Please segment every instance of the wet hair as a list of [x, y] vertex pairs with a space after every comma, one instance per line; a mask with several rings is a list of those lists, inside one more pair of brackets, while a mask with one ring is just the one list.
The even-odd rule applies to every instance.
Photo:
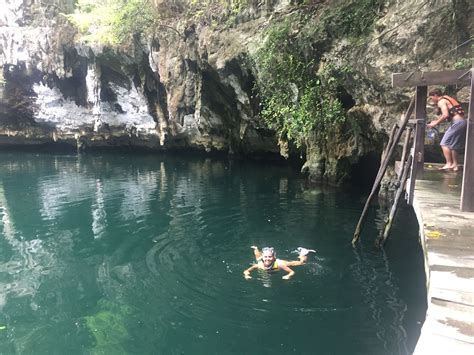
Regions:
[[443, 96], [443, 94], [441, 90], [442, 89], [437, 88], [432, 90], [430, 90], [428, 95], [431, 96]]
[[276, 254], [273, 247], [265, 247], [262, 249], [262, 253], [267, 252], [272, 252], [270, 253], [274, 256], [276, 256]]

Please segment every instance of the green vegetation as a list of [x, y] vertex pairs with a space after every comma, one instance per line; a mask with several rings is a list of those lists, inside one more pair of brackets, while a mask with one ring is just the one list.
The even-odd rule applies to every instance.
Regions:
[[[250, 0], [191, 0], [189, 1], [181, 1], [182, 5], [180, 15], [189, 20], [202, 24], [216, 26], [214, 25], [222, 24], [229, 26], [235, 23], [237, 16], [253, 4], [257, 2]], [[168, 1], [164, 1], [165, 5]]]
[[[76, 0], [74, 13], [67, 15], [68, 19], [76, 25], [83, 41], [94, 43], [99, 43], [114, 46], [119, 45], [142, 33], [150, 33], [161, 25], [169, 26], [173, 19], [181, 17], [187, 20], [209, 25], [223, 24], [231, 25], [242, 12], [252, 6], [262, 6], [255, 1], [251, 0], [106, 0], [99, 2], [92, 0]], [[380, 0], [352, 0], [342, 2], [338, 5], [325, 10], [316, 26], [316, 30], [323, 31], [331, 37], [343, 37], [358, 38], [363, 36], [370, 31], [384, 1]], [[311, 6], [311, 1], [302, 0], [297, 6]]]
[[153, 33], [157, 27], [164, 27], [173, 28], [171, 24], [176, 17], [181, 17], [190, 21], [210, 25], [214, 25], [218, 23], [229, 23], [235, 20], [236, 16], [249, 5], [250, 0], [163, 0], [159, 1], [145, 0], [106, 0], [99, 2], [92, 0], [77, 0], [75, 6], [75, 13], [66, 16], [78, 29], [82, 40], [88, 43], [98, 43], [113, 46], [117, 46], [131, 40], [134, 36]]
[[474, 50], [474, 44], [472, 44], [467, 55], [457, 59], [457, 60], [454, 64], [454, 68], [457, 69], [467, 69], [472, 68], [474, 61], [474, 56], [473, 58]]
[[83, 41], [90, 43], [97, 43], [114, 46], [121, 44], [132, 38], [136, 35], [150, 31], [153, 29], [157, 16], [149, 0], [106, 0], [99, 2], [92, 0], [77, 0], [75, 12], [67, 16], [70, 21], [76, 25]]
[[[348, 122], [345, 111], [339, 98], [339, 88], [343, 87], [343, 82], [350, 71], [345, 64], [335, 64], [330, 61], [317, 63], [322, 52], [326, 51], [335, 39], [345, 38], [355, 42], [364, 41], [372, 29], [384, 3], [384, 0], [353, 0], [336, 2], [324, 10], [318, 19], [309, 7], [305, 15], [291, 15], [283, 22], [272, 27], [267, 31], [265, 43], [253, 58], [259, 73], [258, 89], [263, 108], [261, 113], [266, 123], [280, 134], [280, 138], [295, 142], [297, 146], [303, 145], [308, 138], [316, 139], [316, 143], [323, 146], [327, 139], [337, 134], [351, 131], [354, 135], [358, 130], [355, 122]], [[312, 9], [321, 13], [321, 9], [316, 6]], [[303, 1], [302, 6], [310, 3]]]
[[339, 38], [343, 37], [355, 39], [363, 39], [365, 35], [368, 35], [372, 29], [376, 19], [380, 16], [380, 10], [386, 1], [382, 0], [352, 0], [350, 1], [342, 1], [341, 4], [324, 12], [321, 18], [321, 23], [326, 32], [332, 34], [334, 37]]
[[315, 133], [315, 138], [322, 142], [344, 124], [347, 118], [341, 103], [337, 96], [338, 87], [348, 70], [344, 68], [338, 68], [331, 64], [321, 64], [319, 70], [311, 55], [305, 55], [308, 51], [311, 43], [297, 35], [298, 31], [292, 24], [301, 24], [302, 19], [288, 18], [286, 21], [270, 29], [264, 44], [254, 57], [255, 64], [259, 72], [259, 83], [258, 88], [263, 107], [261, 114], [268, 125], [277, 131], [282, 139], [296, 142], [296, 146], [302, 146], [310, 135]]
[[455, 63], [454, 64], [454, 68], [457, 69], [468, 69], [472, 67], [473, 63], [473, 59], [471, 58], [461, 58]]
[[99, 311], [93, 315], [84, 317], [85, 323], [91, 333], [94, 337], [95, 341], [94, 347], [91, 352], [93, 354], [127, 354], [128, 352], [124, 349], [122, 344], [129, 338], [129, 334], [126, 328], [126, 318], [132, 313], [128, 306], [121, 305], [101, 298], [98, 303]]
[[[302, 0], [296, 2], [294, 9], [305, 6], [304, 15], [296, 13], [286, 15], [285, 19], [267, 30], [265, 43], [255, 54], [252, 59], [258, 72], [257, 90], [262, 106], [261, 114], [268, 126], [276, 130], [282, 139], [295, 142], [297, 146], [302, 146], [310, 136], [322, 142], [344, 126], [347, 120], [344, 109], [338, 97], [338, 92], [348, 71], [342, 64], [320, 63], [321, 54], [328, 49], [335, 39], [348, 38], [357, 41], [362, 40], [371, 31], [384, 3], [384, 0], [359, 0], [337, 1], [328, 5]], [[152, 33], [160, 26], [174, 29], [176, 16], [191, 22], [198, 22], [204, 25], [230, 25], [245, 9], [258, 4], [251, 0], [105, 0], [101, 3], [90, 0], [77, 0], [75, 14], [68, 16], [77, 26], [85, 41], [102, 43], [107, 45], [116, 46], [142, 34]]]

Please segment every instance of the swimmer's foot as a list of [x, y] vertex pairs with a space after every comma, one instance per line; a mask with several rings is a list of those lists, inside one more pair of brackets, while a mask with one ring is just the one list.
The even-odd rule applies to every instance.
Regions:
[[306, 256], [311, 252], [316, 253], [316, 251], [312, 249], [307, 249], [302, 247], [298, 247], [297, 249], [299, 253], [300, 258], [302, 256]]

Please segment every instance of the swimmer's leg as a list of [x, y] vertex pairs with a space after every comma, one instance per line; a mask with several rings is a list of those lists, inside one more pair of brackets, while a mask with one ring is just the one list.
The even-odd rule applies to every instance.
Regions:
[[315, 253], [317, 251], [313, 249], [307, 249], [302, 247], [298, 247], [297, 249], [299, 252], [298, 260], [292, 261], [287, 262], [287, 265], [290, 266], [298, 266], [303, 265], [306, 263], [307, 259], [307, 255], [312, 252], [313, 253]]
[[258, 262], [261, 259], [262, 255], [261, 251], [255, 246], [251, 246], [252, 250], [253, 249], [255, 258]]
[[307, 260], [307, 255], [303, 255], [305, 256], [299, 256], [298, 258], [299, 260], [290, 261], [286, 261], [287, 266], [300, 266], [305, 264]]

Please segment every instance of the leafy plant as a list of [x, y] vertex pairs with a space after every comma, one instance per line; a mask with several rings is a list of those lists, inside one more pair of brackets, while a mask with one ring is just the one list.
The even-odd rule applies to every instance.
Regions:
[[473, 43], [468, 51], [467, 55], [462, 57], [457, 60], [454, 64], [455, 69], [459, 69], [470, 68], [473, 66], [473, 62], [474, 56], [473, 58], [474, 49], [474, 45]]
[[105, 0], [102, 2], [97, 2], [93, 0], [78, 0], [76, 4], [76, 9], [74, 13], [67, 16], [70, 21], [76, 25], [82, 38], [85, 42], [107, 44], [112, 46], [121, 44], [139, 34], [143, 33], [152, 28], [157, 16], [153, 8], [148, 0]]
[[192, 0], [186, 5], [185, 17], [201, 23], [203, 24], [214, 25], [221, 23], [225, 23], [227, 25], [231, 25], [235, 22], [238, 15], [251, 6], [252, 0]]
[[343, 37], [356, 38], [360, 38], [366, 35], [371, 31], [376, 19], [378, 18], [380, 9], [386, 1], [382, 0], [351, 0], [342, 2], [338, 7], [332, 8], [323, 15], [321, 19], [322, 26], [325, 28], [328, 33], [332, 33], [334, 37], [338, 38]]
[[324, 142], [337, 128], [342, 126], [346, 120], [345, 112], [337, 94], [339, 85], [347, 69], [337, 68], [331, 64], [322, 65], [319, 71], [311, 56], [305, 55], [311, 43], [298, 37], [298, 30], [291, 25], [299, 22], [294, 19], [290, 19], [270, 30], [264, 44], [254, 57], [255, 64], [259, 72], [259, 78], [258, 89], [263, 107], [261, 113], [263, 118], [267, 124], [278, 132], [281, 138], [296, 142], [297, 147], [303, 145], [310, 135], [314, 135], [320, 142]]

